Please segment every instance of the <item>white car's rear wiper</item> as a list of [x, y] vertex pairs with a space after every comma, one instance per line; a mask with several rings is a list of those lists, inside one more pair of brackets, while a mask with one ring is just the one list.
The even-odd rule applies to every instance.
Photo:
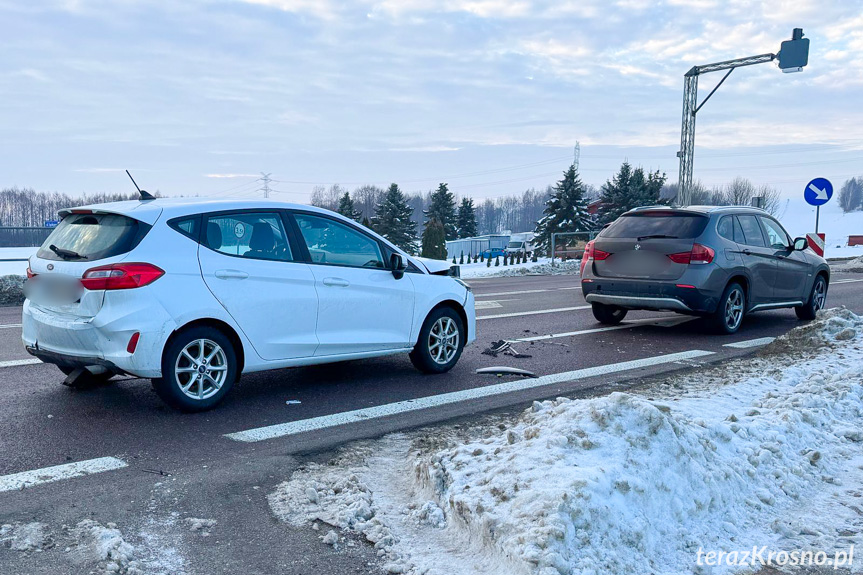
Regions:
[[65, 260], [76, 259], [87, 259], [87, 256], [83, 256], [74, 251], [64, 249], [60, 248], [53, 244], [49, 245], [49, 247], [54, 253]]
[[678, 236], [658, 234], [653, 235], [649, 235], [638, 237], [636, 241], [642, 241], [646, 239], [679, 239]]

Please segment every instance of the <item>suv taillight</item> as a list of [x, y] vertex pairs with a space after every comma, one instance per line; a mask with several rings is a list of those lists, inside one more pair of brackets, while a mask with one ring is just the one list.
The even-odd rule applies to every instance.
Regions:
[[91, 268], [85, 272], [81, 280], [82, 285], [89, 290], [114, 290], [131, 289], [148, 285], [166, 273], [161, 269], [151, 264], [145, 263], [121, 263]]
[[676, 263], [685, 264], [708, 264], [712, 262], [715, 256], [715, 251], [710, 247], [695, 243], [690, 251], [671, 254], [668, 254], [669, 259]]
[[586, 245], [582, 258], [580, 268], [580, 275], [582, 275], [586, 266], [590, 260], [605, 260], [612, 254], [595, 248], [595, 240], [591, 240]]
[[32, 271], [32, 269], [28, 266], [26, 271], [27, 279], [30, 279], [34, 277], [39, 274]]

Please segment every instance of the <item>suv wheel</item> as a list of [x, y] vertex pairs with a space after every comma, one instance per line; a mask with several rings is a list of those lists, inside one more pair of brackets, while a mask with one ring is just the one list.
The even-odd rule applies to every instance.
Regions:
[[617, 325], [625, 318], [628, 310], [615, 306], [598, 303], [592, 303], [592, 311], [595, 318], [599, 323], [610, 325]]
[[464, 327], [461, 319], [455, 309], [444, 307], [432, 311], [426, 319], [421, 329], [417, 343], [410, 354], [411, 361], [416, 368], [425, 373], [443, 373], [450, 370], [457, 362], [462, 352], [465, 340]]
[[712, 322], [716, 330], [722, 334], [732, 334], [738, 331], [742, 322], [746, 309], [746, 297], [741, 285], [737, 283], [731, 283], [726, 288], [712, 317]]
[[183, 411], [192, 412], [202, 411], [210, 409], [219, 403], [229, 391], [237, 377], [237, 362], [236, 353], [229, 339], [219, 330], [208, 327], [196, 327], [182, 331], [174, 337], [166, 348], [162, 360], [162, 377], [152, 381], [154, 389], [161, 399], [173, 407]]
[[818, 311], [824, 308], [826, 304], [827, 288], [827, 283], [823, 275], [818, 275], [815, 281], [809, 298], [806, 304], [802, 306], [795, 307], [795, 311], [798, 318], [802, 320], [815, 320]]

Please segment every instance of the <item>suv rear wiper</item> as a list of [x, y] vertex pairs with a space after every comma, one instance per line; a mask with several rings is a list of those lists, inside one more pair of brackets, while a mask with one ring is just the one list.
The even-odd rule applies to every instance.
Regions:
[[74, 259], [86, 259], [88, 258], [77, 253], [77, 252], [60, 248], [53, 244], [49, 245], [49, 249], [53, 251], [57, 255], [65, 260]]
[[638, 237], [636, 241], [642, 241], [646, 239], [678, 239], [678, 236], [658, 234], [654, 235], [649, 235]]

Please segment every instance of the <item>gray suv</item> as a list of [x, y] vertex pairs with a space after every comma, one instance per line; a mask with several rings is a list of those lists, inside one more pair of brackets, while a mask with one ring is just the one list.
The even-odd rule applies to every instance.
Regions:
[[629, 211], [603, 229], [587, 247], [583, 258], [581, 285], [586, 301], [591, 304], [595, 318], [601, 323], [618, 324], [629, 310], [666, 310], [707, 317], [720, 333], [733, 333], [738, 330], [745, 314], [761, 310], [793, 307], [799, 319], [810, 320], [825, 305], [830, 273], [827, 261], [808, 250], [806, 238], [791, 239], [779, 222], [763, 210], [745, 207], [692, 206], [685, 208], [660, 207], [639, 208]]

